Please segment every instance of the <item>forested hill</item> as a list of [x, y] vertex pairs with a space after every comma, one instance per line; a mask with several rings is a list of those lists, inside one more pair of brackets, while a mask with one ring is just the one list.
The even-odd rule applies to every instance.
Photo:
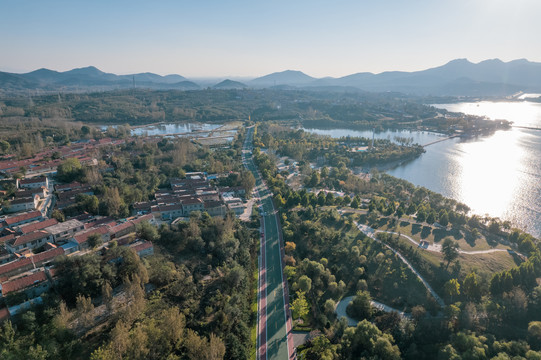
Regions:
[[[233, 89], [190, 91], [155, 91], [138, 89], [78, 94], [61, 94], [34, 96], [4, 97], [0, 96], [0, 118], [13, 120], [37, 118], [42, 119], [52, 118], [105, 124], [110, 123], [122, 124], [126, 123], [135, 124], [153, 123], [161, 121], [195, 121], [216, 122], [251, 119], [255, 121], [280, 120], [288, 121], [323, 120], [325, 124], [342, 125], [385, 126], [384, 122], [408, 121], [432, 117], [437, 114], [436, 109], [406, 101], [410, 98], [396, 94], [344, 93], [298, 90], [249, 90]], [[241, 87], [242, 83], [228, 82], [221, 85]]]

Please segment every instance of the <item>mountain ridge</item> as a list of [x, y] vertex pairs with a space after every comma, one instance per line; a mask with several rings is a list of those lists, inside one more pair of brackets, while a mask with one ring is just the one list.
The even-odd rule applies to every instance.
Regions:
[[[329, 77], [317, 78], [310, 76], [299, 70], [286, 70], [272, 73], [242, 82], [227, 79], [211, 87], [217, 89], [271, 88], [276, 89], [354, 89], [376, 92], [399, 92], [416, 95], [488, 96], [509, 95], [519, 91], [530, 92], [541, 92], [541, 63], [529, 61], [523, 58], [505, 62], [496, 58], [474, 63], [465, 58], [458, 58], [450, 61], [443, 65], [413, 72], [399, 71], [387, 71], [379, 73], [360, 72], [340, 77]], [[105, 72], [93, 66], [87, 66], [62, 72], [43, 68], [25, 73], [0, 72], [0, 90], [5, 92], [30, 90], [69, 91], [76, 90], [80, 91], [109, 90], [135, 87], [154, 89], [171, 89], [192, 90], [201, 89], [201, 85], [180, 75], [172, 74], [164, 76], [149, 72], [121, 75]]]

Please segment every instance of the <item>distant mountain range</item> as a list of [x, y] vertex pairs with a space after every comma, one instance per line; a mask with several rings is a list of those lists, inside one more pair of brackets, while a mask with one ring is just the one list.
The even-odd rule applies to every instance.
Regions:
[[0, 89], [7, 90], [30, 90], [37, 89], [47, 91], [65, 91], [106, 90], [132, 88], [133, 86], [154, 89], [170, 89], [193, 90], [201, 88], [196, 83], [189, 81], [185, 78], [179, 75], [172, 75], [162, 76], [151, 73], [143, 73], [127, 75], [119, 75], [103, 72], [95, 67], [91, 67], [79, 68], [68, 71], [62, 72], [55, 71], [43, 68], [28, 73], [20, 74], [0, 72]]
[[[366, 72], [354, 74], [338, 78], [315, 78], [298, 71], [290, 70], [269, 74], [243, 83], [227, 79], [211, 87], [217, 89], [238, 89], [249, 88], [304, 89], [338, 91], [359, 90], [377, 92], [399, 92], [417, 95], [487, 96], [509, 95], [519, 91], [530, 92], [541, 92], [541, 63], [527, 61], [523, 59], [506, 62], [496, 59], [473, 63], [465, 59], [456, 59], [442, 66], [415, 72], [406, 72], [394, 71], [375, 74]], [[0, 72], [0, 90], [5, 92], [34, 90], [53, 91], [87, 91], [121, 89], [136, 88], [194, 90], [201, 89], [200, 85], [179, 75], [162, 76], [151, 73], [144, 73], [128, 75], [119, 75], [103, 72], [92, 66], [63, 72], [41, 69], [23, 74]]]
[[417, 95], [489, 96], [494, 95], [509, 95], [519, 91], [532, 92], [541, 92], [541, 63], [531, 62], [524, 59], [511, 61], [506, 63], [498, 59], [484, 61], [476, 64], [464, 59], [457, 59], [439, 67], [413, 72], [405, 72], [395, 71], [376, 74], [367, 72], [354, 74], [338, 78], [329, 77], [317, 79], [297, 71], [287, 71], [275, 73], [258, 78], [250, 82], [251, 85], [262, 85], [291, 86], [308, 88], [313, 87], [321, 88], [330, 87], [336, 88], [345, 87], [375, 92], [399, 92]]

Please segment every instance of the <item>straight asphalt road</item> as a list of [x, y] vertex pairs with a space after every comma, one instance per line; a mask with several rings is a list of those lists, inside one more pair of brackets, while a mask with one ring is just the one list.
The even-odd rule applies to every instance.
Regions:
[[296, 357], [291, 333], [292, 323], [289, 308], [289, 300], [287, 285], [283, 275], [283, 247], [281, 243], [281, 231], [279, 227], [278, 212], [273, 208], [272, 195], [260, 176], [252, 158], [252, 147], [253, 127], [247, 129], [246, 139], [243, 150], [243, 161], [246, 168], [252, 172], [256, 180], [256, 193], [260, 200], [260, 212], [262, 217], [261, 259], [259, 273], [259, 290], [258, 311], [259, 315], [258, 358], [262, 360], [271, 359], [295, 359]]

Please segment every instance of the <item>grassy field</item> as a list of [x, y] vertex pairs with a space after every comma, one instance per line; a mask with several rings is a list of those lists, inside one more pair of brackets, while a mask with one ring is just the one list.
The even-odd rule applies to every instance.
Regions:
[[[381, 230], [392, 231], [406, 235], [418, 241], [424, 240], [434, 244], [441, 244], [446, 237], [448, 237], [457, 242], [461, 250], [468, 251], [479, 251], [493, 249], [509, 249], [510, 247], [499, 243], [503, 239], [493, 238], [488, 239], [481, 235], [477, 239], [469, 232], [462, 230], [458, 230], [454, 228], [441, 228], [417, 223], [413, 220], [403, 218], [399, 220], [382, 217], [379, 220], [377, 229]], [[359, 215], [359, 221], [366, 224], [366, 215]]]
[[[492, 273], [510, 269], [520, 263], [520, 260], [516, 258], [507, 252], [496, 252], [492, 253], [471, 255], [467, 254], [460, 254], [458, 258], [461, 265], [461, 276], [465, 276], [474, 270], [480, 273], [485, 273], [492, 274]], [[420, 254], [435, 267], [439, 267], [442, 262], [446, 264], [441, 253], [434, 252], [421, 249]], [[400, 242], [407, 246], [411, 245], [411, 242], [401, 237]]]

